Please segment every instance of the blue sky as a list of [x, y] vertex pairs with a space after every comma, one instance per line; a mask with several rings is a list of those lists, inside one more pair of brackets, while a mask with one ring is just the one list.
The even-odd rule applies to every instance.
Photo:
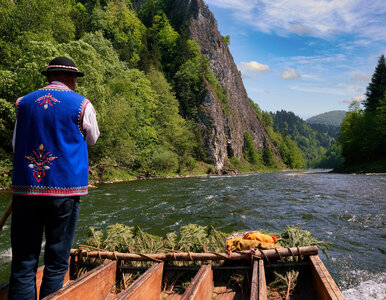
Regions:
[[244, 84], [251, 99], [260, 105], [262, 110], [274, 112], [281, 109], [293, 112], [304, 119], [330, 110], [347, 110], [352, 101], [364, 101], [364, 94], [377, 64], [379, 56], [386, 53], [386, 6], [384, 0], [302, 0], [204, 0], [213, 13], [218, 23], [219, 30], [222, 35], [230, 35], [230, 50], [237, 65], [242, 74]]

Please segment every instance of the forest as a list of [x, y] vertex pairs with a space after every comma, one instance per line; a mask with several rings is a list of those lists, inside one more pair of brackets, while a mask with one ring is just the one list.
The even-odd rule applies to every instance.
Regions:
[[[15, 120], [14, 103], [17, 98], [45, 85], [47, 80], [40, 73], [54, 56], [66, 56], [71, 57], [86, 76], [77, 81], [77, 91], [90, 99], [96, 110], [101, 136], [97, 144], [88, 150], [92, 175], [96, 181], [107, 181], [117, 179], [129, 179], [139, 175], [147, 177], [169, 174], [183, 174], [187, 172], [214, 173], [214, 168], [209, 163], [200, 132], [196, 126], [198, 108], [201, 102], [201, 88], [204, 82], [209, 83], [226, 108], [226, 95], [210, 69], [207, 58], [201, 54], [198, 44], [189, 38], [186, 25], [177, 18], [169, 19], [167, 14], [173, 2], [169, 0], [147, 0], [137, 11], [130, 0], [93, 1], [87, 0], [80, 1], [70, 0], [53, 1], [23, 0], [19, 1], [3, 0], [0, 7], [0, 155], [0, 180], [2, 185], [8, 185], [12, 176], [12, 149], [11, 142]], [[260, 152], [245, 138], [244, 158], [230, 157], [227, 168], [243, 171], [272, 168], [276, 169], [284, 166], [280, 158], [275, 160], [272, 152], [266, 147]], [[288, 139], [281, 137], [277, 139], [277, 145], [282, 144], [283, 162], [291, 167], [304, 167], [303, 160], [296, 145]], [[296, 161], [291, 155], [299, 156]]]
[[[55, 56], [67, 56], [73, 59], [80, 70], [87, 76], [78, 79], [76, 91], [90, 99], [96, 110], [101, 136], [96, 145], [88, 149], [92, 180], [103, 182], [118, 179], [124, 180], [140, 176], [148, 177], [181, 174], [214, 173], [214, 168], [210, 164], [200, 130], [197, 125], [198, 109], [202, 102], [202, 86], [209, 83], [226, 110], [226, 94], [209, 67], [208, 59], [202, 54], [196, 41], [190, 39], [186, 24], [177, 17], [167, 17], [173, 5], [173, 0], [147, 0], [140, 7], [129, 0], [45, 0], [2, 0], [0, 6], [0, 185], [9, 185], [12, 174], [12, 149], [11, 142], [15, 120], [14, 103], [16, 99], [46, 85], [46, 79], [40, 73]], [[256, 149], [248, 131], [244, 135], [243, 158], [228, 157], [226, 169], [247, 172], [261, 170], [276, 170], [286, 168], [304, 168], [333, 143], [330, 134], [320, 135], [321, 142], [314, 141], [318, 133], [309, 128], [283, 129], [281, 121], [281, 111], [274, 114], [263, 112], [251, 99], [251, 104], [264, 124], [269, 137], [278, 150], [279, 156], [275, 157], [270, 148], [266, 145], [261, 150]], [[343, 128], [343, 142], [348, 126], [369, 118], [370, 111], [362, 112], [355, 110], [349, 114]], [[377, 105], [371, 108], [371, 114], [385, 118], [384, 98], [381, 110]], [[223, 38], [228, 45], [231, 41], [231, 37], [227, 36]], [[343, 147], [343, 154], [347, 153], [348, 148]], [[294, 119], [289, 112], [288, 119]]]
[[363, 109], [360, 103], [353, 103], [350, 107], [350, 111], [344, 119], [341, 127], [339, 141], [342, 150], [343, 164], [337, 168], [337, 171], [344, 172], [386, 172], [386, 69], [385, 56], [381, 55], [366, 91], [366, 99], [363, 104]]

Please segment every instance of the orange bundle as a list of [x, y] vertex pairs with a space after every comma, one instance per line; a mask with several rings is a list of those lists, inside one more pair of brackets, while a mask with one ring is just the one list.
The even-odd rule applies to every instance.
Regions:
[[255, 240], [266, 243], [270, 243], [275, 244], [278, 240], [282, 239], [279, 237], [266, 235], [259, 232], [249, 232], [251, 233], [247, 233], [243, 238], [244, 239], [251, 240]]

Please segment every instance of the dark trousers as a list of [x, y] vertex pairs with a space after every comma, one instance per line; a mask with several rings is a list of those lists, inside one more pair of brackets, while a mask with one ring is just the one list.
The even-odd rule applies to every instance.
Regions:
[[9, 299], [36, 299], [36, 286], [35, 281], [42, 241], [43, 231], [44, 230], [46, 240], [44, 258], [44, 262], [45, 268], [40, 293], [40, 299], [56, 291], [62, 287], [64, 278], [68, 268], [68, 261], [77, 221], [79, 213], [79, 196], [71, 197], [18, 196], [14, 195], [12, 203], [11, 240], [12, 248], [12, 261], [10, 282], [9, 289]]

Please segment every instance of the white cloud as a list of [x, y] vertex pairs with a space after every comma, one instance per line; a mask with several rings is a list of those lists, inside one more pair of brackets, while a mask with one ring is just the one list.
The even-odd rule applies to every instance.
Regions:
[[305, 65], [320, 66], [321, 64], [325, 65], [326, 64], [334, 64], [335, 67], [339, 62], [343, 62], [348, 58], [344, 55], [339, 53], [335, 54], [332, 54], [323, 56], [319, 55], [309, 56], [302, 56], [282, 57], [278, 60], [284, 63], [290, 63], [293, 65]]
[[373, 0], [371, 1], [363, 0], [275, 0], [206, 0], [207, 4], [231, 10], [240, 21], [252, 26], [260, 31], [267, 32], [275, 32], [282, 35], [293, 33], [300, 35], [309, 35], [327, 39], [340, 33], [349, 33], [357, 35], [359, 40], [368, 39], [382, 41], [386, 40], [386, 30], [384, 30], [384, 15], [386, 12], [386, 6], [383, 0]]
[[353, 90], [358, 93], [362, 91], [362, 88], [358, 87], [353, 87]]
[[291, 68], [286, 68], [288, 69], [281, 74], [281, 78], [285, 80], [291, 80], [297, 78], [301, 77], [300, 76], [295, 70]]
[[354, 74], [352, 77], [352, 79], [354, 82], [369, 83], [371, 80], [371, 75], [358, 74]]
[[358, 103], [365, 101], [363, 100], [366, 100], [366, 96], [364, 95], [359, 95], [361, 96], [356, 96], [352, 98], [346, 99], [342, 102], [350, 104], [355, 102], [359, 102]]
[[346, 89], [334, 87], [330, 87], [311, 85], [294, 85], [289, 87], [292, 90], [304, 92], [313, 93], [323, 94], [340, 95], [347, 95]]
[[265, 72], [269, 70], [269, 66], [264, 64], [262, 64], [256, 61], [252, 61], [248, 62], [241, 62], [240, 65], [240, 69], [242, 72], [242, 73], [246, 71], [261, 72]]

